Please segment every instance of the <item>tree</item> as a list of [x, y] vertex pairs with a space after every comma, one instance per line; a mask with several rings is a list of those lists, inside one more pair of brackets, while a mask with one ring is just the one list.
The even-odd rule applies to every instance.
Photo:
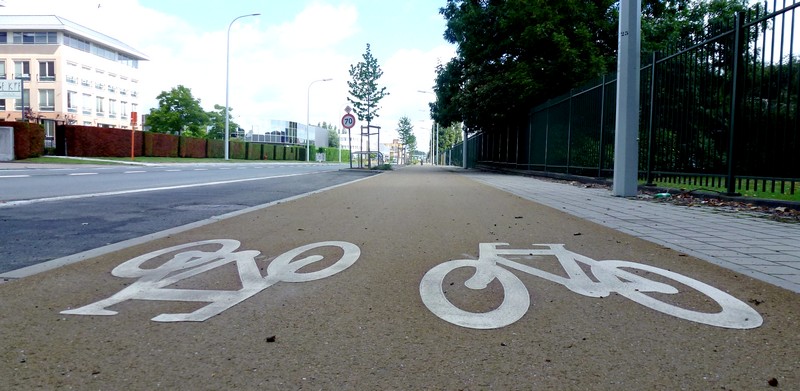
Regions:
[[[208, 126], [210, 126], [208, 133], [208, 138], [213, 139], [224, 139], [225, 119], [225, 107], [221, 105], [215, 104], [214, 106], [214, 110], [206, 113], [208, 120]], [[239, 129], [239, 125], [234, 122], [231, 113], [234, 109], [228, 108], [229, 130], [234, 129]]]
[[203, 110], [200, 105], [200, 100], [193, 97], [190, 89], [179, 85], [168, 92], [164, 91], [157, 96], [158, 102], [158, 108], [152, 108], [147, 120], [147, 124], [152, 132], [174, 134], [193, 137], [202, 137], [206, 135], [205, 127], [208, 122], [208, 116]]
[[[613, 70], [616, 63], [619, 4], [614, 0], [567, 0], [557, 1], [535, 0], [449, 0], [440, 11], [448, 23], [444, 34], [446, 41], [457, 45], [457, 56], [446, 64], [438, 66], [435, 88], [436, 102], [430, 104], [431, 114], [435, 121], [446, 126], [455, 123], [463, 123], [467, 130], [491, 132], [525, 120], [530, 109], [591, 79]], [[642, 41], [644, 51], [662, 50], [669, 45], [685, 44], [714, 31], [714, 27], [729, 23], [733, 11], [745, 9], [747, 0], [643, 0]]]
[[328, 130], [328, 145], [331, 147], [338, 148], [340, 144], [340, 136], [339, 138], [340, 130], [333, 125], [326, 122], [322, 122], [322, 125], [318, 124], [319, 127], [323, 128]]
[[467, 129], [489, 131], [525, 117], [530, 108], [584, 80], [608, 71], [616, 45], [616, 32], [608, 28], [613, 25], [611, 6], [614, 0], [565, 0], [559, 1], [531, 0], [448, 0], [446, 6], [439, 10], [448, 22], [444, 36], [447, 41], [457, 45], [457, 57], [437, 69], [436, 86], [437, 102], [431, 105], [432, 116], [436, 122], [448, 126], [453, 123], [463, 122]]
[[403, 146], [404, 154], [410, 153], [415, 147], [411, 147], [412, 141], [416, 143], [416, 138], [413, 133], [413, 127], [410, 120], [407, 116], [402, 116], [398, 122], [398, 126], [397, 130], [399, 137], [400, 144]]
[[369, 126], [372, 120], [378, 117], [379, 103], [381, 99], [390, 94], [385, 91], [386, 87], [378, 88], [377, 81], [383, 74], [383, 72], [378, 64], [377, 60], [372, 56], [370, 44], [366, 44], [366, 52], [362, 55], [363, 61], [351, 66], [349, 73], [353, 80], [348, 82], [350, 96], [346, 98], [353, 106], [353, 111], [360, 121], [366, 121]]

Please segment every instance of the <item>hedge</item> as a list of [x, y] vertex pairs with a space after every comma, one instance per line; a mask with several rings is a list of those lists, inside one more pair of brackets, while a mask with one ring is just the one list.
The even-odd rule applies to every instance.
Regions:
[[207, 140], [206, 139], [186, 137], [180, 137], [180, 156], [184, 158], [206, 158], [207, 156], [206, 150]]
[[[123, 157], [131, 155], [131, 130], [112, 128], [99, 128], [86, 126], [60, 125], [56, 127], [56, 153], [65, 156], [98, 157]], [[142, 132], [134, 132], [134, 156], [141, 156], [143, 141], [144, 143]]]
[[144, 136], [144, 155], [150, 157], [178, 157], [178, 153], [179, 137], [174, 135], [147, 132], [143, 132]]
[[14, 149], [14, 158], [19, 160], [42, 156], [44, 152], [44, 148], [45, 132], [43, 127], [39, 124], [24, 122], [14, 122], [0, 121], [0, 126], [9, 127], [13, 127]]

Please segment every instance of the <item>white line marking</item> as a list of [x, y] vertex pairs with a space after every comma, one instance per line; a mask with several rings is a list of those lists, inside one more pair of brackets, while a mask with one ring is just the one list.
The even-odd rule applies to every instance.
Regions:
[[142, 173], [146, 173], [146, 171], [126, 171], [122, 173], [127, 174], [133, 174]]
[[[339, 184], [259, 205], [231, 212], [221, 215], [146, 235], [82, 252], [21, 268], [0, 274], [0, 279], [19, 279], [96, 257], [173, 235], [235, 217], [306, 197], [312, 195], [322, 193], [340, 187], [377, 177], [383, 174], [376, 174]], [[5, 205], [0, 203], [0, 208]]]
[[8, 175], [4, 176], [0, 176], [0, 178], [21, 178], [30, 177], [30, 175]]
[[169, 169], [164, 171], [168, 172], [180, 172], [183, 170], [177, 169]]
[[0, 203], [0, 208], [11, 206], [26, 205], [41, 202], [59, 201], [106, 196], [121, 195], [148, 192], [166, 190], [171, 190], [215, 185], [236, 183], [298, 176], [327, 172], [328, 171], [315, 171], [315, 172], [292, 174], [280, 175], [242, 179], [223, 181], [219, 181], [203, 183], [182, 185], [151, 188], [129, 190], [87, 194], [53, 197], [28, 200], [10, 201], [6, 203]]
[[68, 176], [81, 176], [92, 175], [96, 175], [99, 173], [70, 173], [72, 174], [68, 174]]
[[200, 168], [196, 168], [198, 169], [193, 169], [193, 171], [208, 171], [208, 169]]

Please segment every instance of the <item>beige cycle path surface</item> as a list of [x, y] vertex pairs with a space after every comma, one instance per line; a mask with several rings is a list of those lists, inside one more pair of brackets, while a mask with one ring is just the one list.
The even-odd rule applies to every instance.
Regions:
[[[0, 285], [0, 389], [204, 390], [257, 389], [371, 390], [404, 389], [481, 390], [485, 389], [582, 390], [701, 389], [732, 390], [775, 389], [800, 389], [800, 299], [799, 295], [483, 185], [450, 170], [426, 166], [398, 170], [26, 278]], [[745, 330], [716, 327], [661, 313], [616, 294], [603, 298], [585, 297], [555, 282], [513, 271], [529, 291], [531, 306], [520, 320], [501, 328], [482, 330], [462, 327], [443, 320], [425, 306], [420, 295], [420, 280], [435, 266], [454, 259], [477, 259], [479, 243], [509, 242], [511, 248], [528, 249], [534, 243], [565, 244], [566, 249], [596, 260], [627, 260], [673, 271], [725, 291], [754, 308], [763, 318], [763, 326]], [[110, 271], [125, 261], [168, 247], [212, 239], [234, 239], [242, 243], [236, 251], [260, 251], [255, 260], [263, 277], [272, 259], [299, 246], [324, 241], [346, 241], [360, 247], [360, 257], [349, 267], [329, 277], [305, 282], [279, 282], [203, 322], [156, 322], [151, 319], [161, 314], [190, 313], [207, 303], [131, 300], [109, 307], [119, 314], [111, 316], [66, 315], [59, 312], [100, 301], [135, 283], [137, 279], [114, 277]], [[479, 292], [464, 287], [470, 268], [461, 268], [447, 275], [442, 287], [451, 302], [468, 311], [488, 311], [503, 301], [503, 286], [495, 280]], [[231, 263], [176, 283], [172, 288], [213, 290], [241, 288], [236, 267]], [[657, 294], [661, 300], [702, 311], [720, 311], [713, 301], [681, 284], [644, 272], [643, 277], [671, 284], [681, 291], [676, 295]], [[530, 265], [563, 276], [556, 261], [539, 259]], [[298, 271], [313, 272], [336, 261], [335, 255]], [[167, 259], [143, 262], [142, 268], [156, 268]]]

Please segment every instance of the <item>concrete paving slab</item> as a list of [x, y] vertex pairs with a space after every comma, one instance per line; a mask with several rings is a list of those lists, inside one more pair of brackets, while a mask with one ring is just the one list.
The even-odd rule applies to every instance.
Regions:
[[[800, 310], [798, 294], [494, 188], [445, 169], [426, 166], [399, 170], [310, 196], [290, 201], [0, 285], [0, 379], [8, 389], [196, 389], [460, 389], [609, 390], [632, 389], [763, 389], [774, 381], [784, 390], [800, 387], [800, 340], [796, 325]], [[429, 309], [420, 288], [433, 269], [456, 259], [463, 265], [442, 276], [440, 293], [457, 309], [478, 314], [527, 296], [531, 305], [518, 321], [493, 329], [463, 328]], [[717, 304], [721, 292], [754, 311], [764, 322], [757, 328], [739, 329], [711, 326], [650, 308], [678, 307], [714, 314], [731, 304]], [[191, 313], [208, 303], [157, 299], [181, 292], [185, 299], [218, 297], [214, 291], [233, 291], [260, 284], [265, 279], [275, 283], [202, 322], [153, 322], [161, 314]], [[357, 245], [361, 254], [351, 265], [325, 278], [301, 282], [273, 281], [326, 271], [348, 252], [326, 247], [288, 258], [283, 255], [303, 245], [337, 240]], [[149, 300], [133, 299], [109, 307], [117, 315], [77, 315], [60, 313], [106, 299], [132, 286], [144, 287]], [[546, 279], [509, 268], [506, 274], [489, 265], [480, 244], [502, 243], [524, 251], [510, 257]], [[584, 262], [566, 274], [560, 258], [538, 254], [535, 244], [562, 244]], [[589, 286], [619, 291], [602, 298], [575, 293], [568, 277], [577, 280], [580, 275], [591, 276]], [[145, 256], [166, 249], [214, 239], [237, 240], [238, 248], [221, 254], [220, 243], [175, 249], [161, 257]], [[498, 273], [484, 289], [472, 290], [464, 285], [477, 269]], [[112, 270], [133, 259], [139, 267], [126, 270], [145, 279], [114, 277]], [[654, 289], [653, 280], [674, 287], [679, 293], [643, 293], [629, 288]], [[207, 258], [235, 260], [193, 275]], [[593, 260], [626, 260], [642, 265], [613, 268]], [[715, 288], [711, 298], [695, 290], [697, 280]], [[290, 273], [287, 265], [313, 261], [318, 251], [323, 259]], [[154, 269], [172, 266], [170, 274], [154, 278]], [[487, 320], [507, 319], [503, 312]], [[631, 273], [622, 279], [619, 268]]]

